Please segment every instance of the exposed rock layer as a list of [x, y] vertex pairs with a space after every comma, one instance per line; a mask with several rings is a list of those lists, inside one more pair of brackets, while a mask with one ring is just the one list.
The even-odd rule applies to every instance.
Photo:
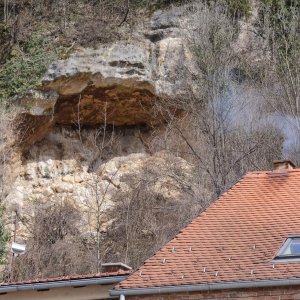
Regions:
[[[189, 14], [193, 13], [192, 9], [175, 8], [165, 12], [159, 11], [154, 14], [142, 34], [137, 34], [135, 39], [128, 41], [120, 41], [106, 47], [100, 46], [96, 49], [78, 49], [67, 59], [54, 62], [49, 68], [38, 89], [20, 100], [23, 111], [17, 118], [18, 143], [25, 156], [22, 169], [17, 178], [7, 202], [11, 209], [29, 207], [39, 201], [45, 203], [59, 199], [71, 199], [85, 211], [90, 201], [95, 200], [95, 190], [99, 189], [99, 194], [105, 197], [104, 209], [113, 205], [114, 197], [120, 191], [130, 190], [129, 180], [133, 178], [138, 181], [143, 179], [145, 167], [152, 166], [156, 168], [156, 183], [152, 191], [166, 199], [185, 199], [185, 188], [192, 195], [195, 191], [189, 185], [193, 168], [183, 159], [161, 152], [149, 154], [145, 141], [151, 137], [151, 128], [166, 121], [166, 116], [156, 109], [156, 105], [159, 101], [172, 100], [186, 96], [186, 82], [188, 78], [184, 72], [195, 73], [196, 67], [185, 37], [188, 33]], [[111, 132], [103, 132], [103, 125], [109, 125]], [[146, 132], [141, 133], [141, 128], [147, 128]]]
[[175, 99], [184, 95], [186, 77], [178, 75], [180, 71], [192, 64], [192, 57], [184, 37], [182, 23], [185, 17], [182, 9], [176, 8], [167, 12], [158, 11], [153, 16], [146, 27], [131, 42], [120, 41], [108, 46], [95, 49], [78, 49], [67, 59], [54, 62], [47, 71], [38, 90], [29, 94], [20, 101], [25, 110], [20, 127], [24, 129], [28, 125], [27, 135], [23, 139], [23, 150], [27, 151], [31, 145], [45, 137], [51, 127], [56, 124], [77, 126], [106, 124], [115, 126], [142, 125], [153, 126], [165, 121], [166, 117], [156, 110], [156, 104], [160, 101]]
[[[186, 198], [183, 186], [190, 184], [193, 167], [184, 160], [162, 151], [151, 155], [145, 152], [144, 145], [136, 130], [130, 129], [120, 129], [114, 132], [106, 132], [106, 137], [96, 129], [83, 129], [81, 133], [71, 128], [62, 128], [57, 125], [46, 138], [32, 146], [27, 155], [24, 163], [5, 203], [8, 212], [17, 210], [22, 217], [30, 218], [36, 207], [52, 205], [58, 201], [71, 201], [82, 213], [82, 232], [86, 232], [92, 229], [95, 222], [95, 216], [99, 203], [101, 211], [105, 212], [114, 206], [116, 199], [120, 193], [126, 194], [131, 193], [133, 188], [137, 188], [136, 182], [147, 180], [148, 176], [155, 179], [150, 192], [171, 202], [181, 198], [184, 202]], [[103, 212], [102, 229], [104, 232], [111, 221], [105, 219], [106, 215]], [[21, 228], [18, 233], [19, 237], [26, 239], [26, 228]], [[174, 174], [180, 174], [179, 180]], [[106, 146], [102, 149], [103, 141]]]

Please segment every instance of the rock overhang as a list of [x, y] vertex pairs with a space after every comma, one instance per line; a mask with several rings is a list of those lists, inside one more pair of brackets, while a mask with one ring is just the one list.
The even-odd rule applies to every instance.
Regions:
[[[23, 149], [28, 149], [32, 144], [46, 136], [50, 128], [55, 125], [96, 126], [102, 125], [123, 126], [157, 126], [167, 121], [167, 112], [165, 116], [161, 110], [157, 110], [157, 103], [167, 100], [168, 104], [174, 100], [184, 96], [186, 80], [186, 76], [181, 76], [180, 70], [190, 65], [192, 61], [184, 36], [183, 30], [180, 26], [181, 22], [173, 22], [170, 16], [174, 15], [183, 18], [185, 14], [178, 7], [173, 11], [154, 14], [147, 29], [148, 33], [141, 37], [128, 41], [119, 41], [107, 46], [100, 46], [96, 49], [88, 48], [78, 48], [66, 59], [53, 62], [49, 67], [38, 88], [30, 95], [21, 99], [22, 106], [24, 110], [19, 119], [25, 121], [18, 127], [23, 129], [27, 126], [30, 130], [26, 130], [27, 137], [22, 137]], [[159, 39], [151, 39], [152, 34], [159, 35]], [[25, 146], [24, 140], [30, 141]]]

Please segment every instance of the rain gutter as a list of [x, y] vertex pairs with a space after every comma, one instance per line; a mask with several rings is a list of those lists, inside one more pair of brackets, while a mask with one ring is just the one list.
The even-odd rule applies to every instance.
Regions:
[[273, 287], [300, 285], [300, 278], [296, 279], [269, 280], [249, 281], [232, 282], [222, 283], [218, 283], [200, 284], [192, 285], [170, 286], [155, 287], [143, 288], [135, 288], [110, 290], [110, 296], [122, 296], [124, 297], [119, 299], [125, 299], [124, 296], [129, 295], [131, 296], [136, 295], [159, 294], [186, 292], [209, 291], [217, 290], [230, 289], [254, 288]]
[[103, 285], [114, 284], [126, 279], [128, 275], [124, 276], [115, 276], [95, 278], [79, 279], [74, 279], [57, 281], [49, 282], [38, 283], [16, 284], [0, 286], [0, 295], [6, 293], [22, 291], [33, 290], [41, 291], [55, 288], [68, 287], [77, 287], [91, 285], [97, 285], [95, 284]]

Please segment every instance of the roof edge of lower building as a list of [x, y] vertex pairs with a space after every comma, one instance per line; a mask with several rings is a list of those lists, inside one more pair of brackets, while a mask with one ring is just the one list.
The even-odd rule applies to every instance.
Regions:
[[215, 283], [200, 284], [190, 285], [166, 286], [156, 287], [136, 288], [120, 289], [116, 289], [110, 290], [110, 295], [113, 296], [128, 295], [132, 296], [137, 295], [160, 294], [163, 294], [179, 292], [187, 292], [208, 291], [228, 289], [256, 288], [258, 288], [288, 286], [300, 285], [300, 278], [296, 278], [292, 279], [281, 279], [269, 280], [247, 281]]
[[115, 284], [120, 282], [126, 279], [129, 275], [121, 275], [117, 276], [110, 276], [94, 278], [72, 279], [57, 281], [42, 282], [32, 283], [18, 284], [6, 285], [0, 286], [0, 294], [14, 292], [30, 290], [39, 290], [56, 288], [67, 287], [75, 287], [92, 285], [97, 284], [102, 285]]

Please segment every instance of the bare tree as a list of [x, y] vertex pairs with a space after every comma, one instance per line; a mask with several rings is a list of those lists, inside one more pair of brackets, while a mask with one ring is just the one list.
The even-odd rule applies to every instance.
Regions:
[[[131, 189], [120, 191], [115, 195], [115, 204], [110, 210], [108, 216], [113, 221], [112, 225], [108, 228], [107, 235], [105, 242], [109, 250], [106, 255], [107, 260], [112, 261], [122, 261], [134, 267], [138, 267], [145, 259], [154, 254], [156, 250], [177, 234], [180, 229], [191, 220], [201, 210], [208, 205], [205, 199], [198, 198], [192, 188], [193, 183], [189, 180], [185, 181], [184, 177], [181, 173], [182, 169], [175, 163], [174, 156], [170, 155], [169, 159], [165, 159], [165, 163], [147, 164], [141, 171], [125, 179]], [[179, 193], [173, 196], [168, 196], [175, 192]]]
[[16, 108], [12, 106], [8, 109], [6, 104], [1, 103], [0, 108], [0, 203], [3, 203], [4, 198], [6, 197], [13, 183], [16, 174], [19, 155], [15, 147], [15, 133], [16, 125], [12, 122], [15, 118], [17, 110]]
[[267, 51], [266, 59], [268, 62], [265, 72], [264, 82], [265, 86], [264, 92], [269, 112], [273, 114], [271, 118], [275, 127], [279, 127], [284, 137], [283, 150], [283, 157], [293, 159], [296, 163], [300, 163], [300, 145], [299, 141], [300, 135], [300, 21], [299, 4], [296, 0], [288, 2], [280, 0], [272, 3], [261, 4], [259, 17], [256, 26], [257, 32], [262, 35], [267, 42]]
[[[212, 191], [211, 197], [214, 199], [219, 196], [243, 175], [248, 170], [260, 168], [268, 168], [271, 160], [276, 158], [281, 151], [279, 143], [267, 143], [279, 132], [274, 129], [261, 126], [256, 120], [263, 116], [261, 99], [255, 92], [259, 85], [251, 82], [251, 77], [247, 75], [243, 62], [233, 47], [238, 31], [236, 21], [230, 14], [226, 5], [222, 2], [209, 5], [197, 3], [187, 37], [197, 65], [197, 70], [178, 70], [179, 76], [187, 78], [186, 95], [176, 102], [177, 107], [186, 112], [178, 118], [168, 107], [175, 105], [165, 101], [162, 105], [163, 115], [167, 113], [168, 118], [166, 147], [169, 151], [178, 153], [193, 162], [197, 167], [199, 178], [203, 178], [200, 183], [204, 188]], [[261, 153], [269, 153], [267, 157], [263, 157]], [[179, 139], [183, 143], [178, 143]]]
[[106, 213], [108, 209], [107, 205], [111, 200], [109, 190], [113, 185], [113, 181], [118, 172], [118, 168], [113, 174], [101, 179], [101, 174], [103, 173], [106, 166], [106, 154], [113, 146], [116, 142], [115, 132], [113, 126], [108, 126], [106, 121], [107, 113], [107, 106], [106, 104], [103, 113], [103, 125], [99, 126], [95, 132], [84, 140], [82, 134], [82, 128], [80, 116], [80, 100], [79, 98], [77, 116], [77, 124], [79, 138], [81, 143], [89, 144], [94, 151], [95, 160], [90, 163], [89, 170], [91, 177], [91, 181], [85, 183], [86, 189], [89, 193], [87, 196], [87, 200], [84, 205], [88, 213], [88, 222], [93, 249], [91, 249], [91, 255], [94, 259], [95, 264], [93, 269], [97, 272], [101, 272], [101, 265], [105, 256], [106, 249], [102, 244], [104, 236], [104, 224], [108, 221]]
[[13, 280], [23, 280], [35, 278], [52, 277], [73, 274], [80, 274], [89, 272], [91, 260], [88, 256], [89, 243], [80, 234], [81, 213], [70, 201], [60, 201], [58, 200], [53, 203], [37, 203], [33, 211], [32, 210], [20, 218], [27, 229], [27, 237], [26, 242], [28, 246], [25, 255], [19, 256], [15, 259], [14, 266], [14, 276]]

